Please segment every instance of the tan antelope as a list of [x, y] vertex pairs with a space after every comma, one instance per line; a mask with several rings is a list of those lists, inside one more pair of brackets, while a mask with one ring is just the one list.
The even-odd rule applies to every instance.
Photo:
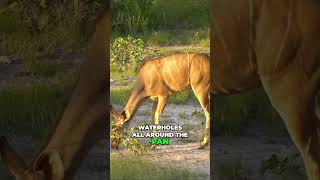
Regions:
[[63, 114], [61, 119], [54, 130], [46, 143], [41, 150], [34, 161], [28, 166], [24, 161], [8, 143], [5, 137], [0, 138], [0, 151], [2, 159], [5, 163], [13, 175], [19, 180], [35, 180], [39, 179], [52, 180], [68, 180], [72, 179], [73, 175], [90, 148], [95, 143], [97, 139], [101, 139], [107, 130], [107, 122], [106, 118], [109, 117], [108, 112], [109, 95], [108, 91], [109, 87], [109, 73], [107, 73], [109, 66], [108, 60], [109, 56], [109, 5], [98, 17], [95, 23], [95, 30], [89, 42], [87, 58], [81, 66], [80, 75], [77, 85]]
[[273, 106], [279, 113], [285, 122], [287, 129], [303, 158], [309, 180], [320, 180], [320, 98], [319, 94], [320, 82], [320, 0], [248, 0], [244, 1], [224, 0], [211, 0], [211, 43], [211, 57], [215, 59], [211, 61], [211, 94], [230, 94], [244, 91], [262, 85], [266, 91]]
[[209, 56], [205, 54], [193, 53], [177, 53], [170, 55], [145, 61], [145, 62], [141, 67], [138, 73], [136, 83], [127, 103], [120, 115], [113, 109], [113, 114], [116, 124], [120, 126], [130, 121], [144, 99], [150, 98], [153, 102], [152, 113], [152, 122], [157, 125], [159, 122], [159, 115], [162, 113], [169, 98], [173, 93], [183, 91], [191, 88], [193, 91], [205, 113], [206, 121], [206, 129], [204, 138], [201, 144], [202, 148], [209, 143], [210, 113], [209, 100], [210, 78], [210, 65]]

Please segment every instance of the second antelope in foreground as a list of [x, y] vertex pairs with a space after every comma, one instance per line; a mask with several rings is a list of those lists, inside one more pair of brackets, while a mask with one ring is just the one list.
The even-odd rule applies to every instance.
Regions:
[[209, 143], [210, 113], [209, 93], [210, 85], [210, 67], [209, 56], [205, 54], [195, 53], [178, 53], [150, 60], [147, 60], [141, 67], [138, 73], [137, 80], [128, 101], [120, 115], [114, 109], [112, 114], [115, 118], [117, 125], [121, 126], [132, 119], [133, 116], [140, 105], [145, 99], [149, 98], [153, 101], [152, 116], [152, 120], [155, 125], [159, 124], [159, 117], [164, 109], [169, 97], [175, 92], [177, 92], [192, 89], [205, 112], [206, 122], [206, 128], [204, 138], [201, 144], [202, 148]]

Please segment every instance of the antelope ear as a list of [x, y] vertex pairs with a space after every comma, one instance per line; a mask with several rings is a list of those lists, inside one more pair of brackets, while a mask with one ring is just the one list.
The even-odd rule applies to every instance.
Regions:
[[47, 153], [42, 153], [35, 162], [34, 167], [33, 166], [34, 171], [43, 171], [45, 175], [46, 179], [58, 179], [56, 180], [63, 179], [64, 177], [64, 167], [63, 162], [61, 158], [60, 153], [56, 150], [52, 150], [51, 152]]
[[9, 144], [6, 138], [2, 136], [1, 138], [0, 136], [0, 153], [3, 161], [13, 175], [17, 178], [25, 172], [28, 168], [26, 164], [22, 158], [20, 156]]

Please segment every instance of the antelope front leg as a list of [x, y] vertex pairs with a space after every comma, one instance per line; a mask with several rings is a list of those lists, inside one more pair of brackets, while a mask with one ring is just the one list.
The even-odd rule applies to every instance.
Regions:
[[159, 124], [159, 119], [160, 115], [163, 111], [166, 105], [167, 99], [168, 101], [168, 96], [159, 96], [158, 99], [158, 101], [156, 109], [154, 113], [153, 120], [154, 124], [157, 125]]
[[210, 110], [210, 105], [208, 102], [203, 108], [205, 112], [206, 122], [206, 126], [204, 136], [204, 138], [201, 144], [200, 149], [202, 149], [207, 145], [209, 144], [210, 138], [210, 115], [209, 108]]
[[320, 106], [318, 104], [317, 106], [316, 95], [319, 85], [315, 82], [320, 80], [320, 73], [309, 80], [294, 70], [299, 69], [296, 68], [281, 77], [274, 80], [265, 78], [261, 78], [263, 84], [272, 103], [283, 119], [285, 123], [289, 133], [301, 154], [303, 159], [309, 180], [320, 180], [320, 120], [316, 113], [316, 108]]
[[[158, 125], [159, 123], [159, 119], [160, 115], [163, 111], [165, 107], [166, 103], [168, 99], [168, 96], [161, 96], [156, 99], [158, 100], [154, 100], [153, 104], [152, 113], [152, 122], [155, 124], [153, 125]], [[151, 149], [155, 149], [155, 145], [151, 145], [150, 147]]]

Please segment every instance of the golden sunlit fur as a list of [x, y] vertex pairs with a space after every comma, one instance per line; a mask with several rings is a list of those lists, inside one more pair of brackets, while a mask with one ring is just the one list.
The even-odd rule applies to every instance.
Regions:
[[175, 92], [179, 92], [188, 89], [192, 89], [205, 112], [206, 120], [206, 129], [204, 139], [201, 145], [202, 148], [209, 143], [210, 113], [209, 95], [210, 81], [210, 65], [209, 58], [206, 54], [190, 53], [176, 53], [171, 55], [146, 61], [139, 70], [136, 83], [127, 103], [121, 113], [122, 117], [117, 113], [113, 113], [117, 124], [121, 125], [124, 123], [130, 121], [143, 100], [149, 98], [154, 101], [152, 111], [152, 122], [155, 124], [159, 124], [159, 117], [164, 109], [169, 97]]
[[239, 92], [262, 85], [266, 91], [273, 106], [279, 113], [283, 119], [292, 138], [303, 158], [309, 179], [314, 180], [320, 180], [320, 123], [319, 110], [319, 100], [320, 70], [320, 26], [318, 22], [320, 18], [320, 2], [316, 0], [248, 0], [244, 1], [222, 0], [211, 0], [211, 26], [212, 31], [211, 38], [211, 55], [213, 59], [211, 65], [211, 94], [230, 94]]

